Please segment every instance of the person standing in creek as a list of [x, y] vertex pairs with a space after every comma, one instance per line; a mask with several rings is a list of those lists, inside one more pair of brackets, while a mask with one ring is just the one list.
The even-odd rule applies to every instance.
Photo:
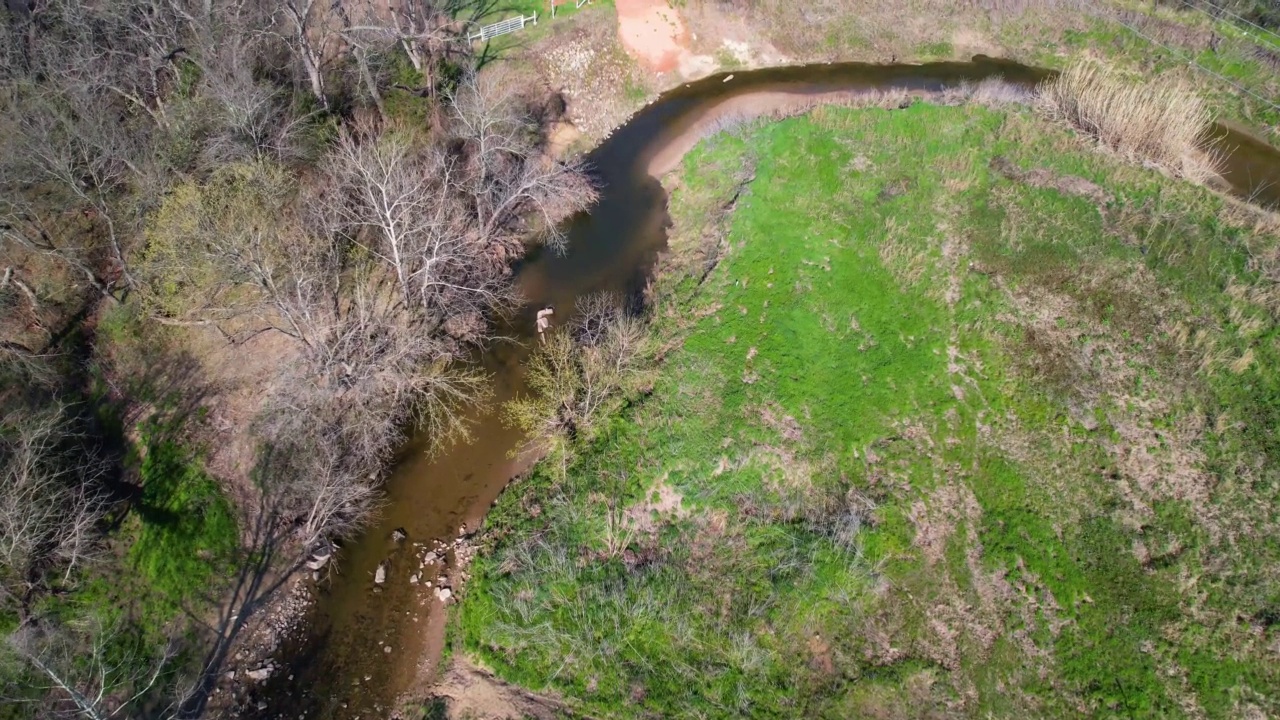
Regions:
[[545, 342], [545, 337], [544, 332], [550, 327], [550, 318], [554, 313], [554, 308], [549, 306], [538, 311], [536, 317], [536, 328], [538, 335], [540, 341]]

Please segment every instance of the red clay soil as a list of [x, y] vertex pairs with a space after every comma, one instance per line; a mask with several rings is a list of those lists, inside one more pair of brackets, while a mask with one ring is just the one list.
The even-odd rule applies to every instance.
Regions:
[[665, 73], [676, 69], [683, 53], [688, 51], [689, 35], [683, 21], [678, 12], [669, 6], [665, 0], [616, 0], [620, 39], [626, 49], [646, 68], [657, 73]]

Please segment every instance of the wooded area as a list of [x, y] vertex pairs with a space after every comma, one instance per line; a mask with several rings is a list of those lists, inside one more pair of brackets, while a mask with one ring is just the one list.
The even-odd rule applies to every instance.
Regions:
[[[148, 716], [199, 717], [236, 631], [288, 571], [362, 526], [377, 505], [379, 476], [410, 426], [443, 440], [466, 433], [458, 410], [485, 397], [486, 381], [466, 360], [490, 339], [493, 318], [519, 307], [510, 269], [534, 241], [558, 245], [557, 224], [595, 197], [582, 167], [547, 157], [539, 98], [521, 93], [495, 69], [479, 73], [464, 24], [493, 11], [489, 0], [410, 0], [390, 6], [368, 2], [177, 0], [10, 0], [0, 23], [0, 391], [0, 630], [5, 635], [0, 696], [12, 701], [0, 716], [125, 717], [146, 706]], [[222, 387], [199, 355], [210, 347], [263, 369], [237, 441], [251, 457], [241, 477], [212, 475], [201, 462], [203, 398]], [[214, 570], [237, 579], [224, 621], [203, 626], [227, 589], [212, 584]], [[162, 569], [190, 554], [205, 576], [169, 570], [180, 590], [166, 593]], [[109, 591], [96, 589], [112, 574], [133, 579]]]

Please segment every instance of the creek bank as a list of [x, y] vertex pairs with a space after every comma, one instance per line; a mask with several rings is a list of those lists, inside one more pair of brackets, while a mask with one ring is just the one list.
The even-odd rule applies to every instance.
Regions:
[[[435, 457], [424, 456], [421, 444], [407, 448], [387, 487], [390, 504], [379, 524], [345, 551], [338, 564], [343, 570], [320, 595], [308, 633], [279, 654], [292, 673], [276, 673], [259, 695], [267, 704], [259, 717], [275, 717], [305, 709], [310, 717], [344, 717], [363, 712], [392, 713], [401, 701], [425, 698], [439, 670], [434, 666], [444, 642], [444, 605], [435, 585], [426, 587], [425, 560], [435, 547], [422, 546], [415, 562], [391, 562], [380, 593], [370, 593], [369, 579], [392, 550], [391, 529], [402, 528], [417, 542], [453, 542], [462, 527], [475, 528], [508, 482], [529, 467], [535, 457], [528, 451], [512, 456], [525, 442], [493, 409], [520, 392], [526, 344], [499, 344], [483, 360], [495, 381], [494, 406], [474, 413], [474, 442], [462, 443]], [[738, 73], [727, 83], [722, 75], [680, 86], [636, 114], [589, 155], [603, 191], [597, 206], [568, 224], [569, 252], [562, 256], [536, 252], [521, 266], [517, 280], [532, 308], [554, 305], [569, 315], [577, 295], [600, 290], [637, 293], [643, 287], [666, 237], [665, 192], [653, 176], [670, 167], [704, 134], [747, 118], [745, 111], [801, 109], [819, 100], [877, 92], [919, 96], [996, 77], [1025, 88], [1044, 78], [1044, 71], [986, 58], [971, 63], [883, 66], [852, 64], [780, 68]], [[532, 309], [514, 327], [527, 333], [532, 324]], [[352, 686], [327, 684], [321, 678], [353, 678]], [[453, 602], [458, 588], [451, 583], [447, 602]]]
[[[1183, 371], [1149, 361], [1163, 317], [1203, 317], [1180, 312], [1223, 300], [1222, 277], [1203, 288], [1159, 271], [1160, 257], [1194, 270], [1200, 259], [1179, 260], [1186, 228], [1220, 257], [1253, 245], [1216, 234], [1223, 198], [1112, 159], [1024, 111], [916, 107], [902, 113], [832, 111], [719, 137], [700, 153], [701, 174], [681, 176], [674, 204], [696, 279], [703, 243], [726, 237], [729, 250], [693, 303], [659, 309], [660, 323], [675, 332], [671, 365], [652, 397], [629, 409], [616, 434], [582, 451], [580, 468], [537, 469], [486, 520], [496, 548], [479, 565], [459, 623], [468, 649], [507, 677], [572, 695], [579, 707], [619, 716], [859, 716], [969, 713], [995, 705], [1042, 715], [1103, 713], [1117, 706], [1103, 685], [1107, 677], [1129, 677], [1141, 697], [1204, 705], [1238, 681], [1247, 692], [1267, 693], [1266, 632], [1257, 622], [1245, 630], [1228, 606], [1213, 634], [1213, 651], [1238, 658], [1240, 632], [1259, 637], [1242, 671], [1201, 675], [1193, 689], [1163, 679], [1205, 672], [1182, 641], [1158, 629], [1181, 575], [1163, 563], [1196, 565], [1195, 533], [1180, 536], [1189, 556], [1159, 559], [1123, 528], [1164, 539], [1182, 520], [1152, 517], [1151, 507], [1171, 497], [1194, 497], [1192, 522], [1216, 521], [1201, 499], [1203, 476], [1184, 467], [1156, 480], [1153, 469], [1187, 460], [1186, 443], [1166, 443], [1137, 429], [1155, 426], [1180, 438], [1200, 425], [1162, 400], [1179, 396]], [[618, 551], [618, 521], [670, 481], [695, 504], [665, 527], [651, 567], [639, 568]], [[1061, 521], [1085, 486], [1124, 493], [1113, 513], [1076, 507], [1086, 526]], [[1196, 224], [1151, 232], [1146, 212], [1153, 194], [1173, 201]], [[1064, 399], [1046, 368], [1092, 368], [1101, 358], [1117, 358], [1096, 375], [1085, 369]], [[1131, 613], [1127, 590], [1140, 584], [1149, 600], [1118, 635], [1112, 618]], [[1114, 473], [1072, 464], [1082, 445], [1114, 460]], [[731, 235], [699, 225], [739, 198]], [[1116, 232], [1093, 211], [1107, 196], [1124, 199]], [[1100, 295], [1134, 310], [1115, 316], [1091, 295], [1103, 277], [1116, 279]], [[1004, 257], [1005, 217], [1021, 218], [1008, 245], [1022, 256]], [[1058, 650], [1090, 653], [1087, 665], [1062, 663]], [[1151, 654], [1170, 659], [1158, 675], [1143, 670]], [[1145, 369], [1138, 388], [1122, 382], [1134, 365]], [[815, 687], [842, 691], [808, 703]], [[1237, 717], [1268, 705], [1236, 705]], [[1025, 462], [1027, 482], [1008, 480]], [[1002, 212], [964, 213], [970, 203]], [[997, 465], [969, 453], [1000, 453]]]

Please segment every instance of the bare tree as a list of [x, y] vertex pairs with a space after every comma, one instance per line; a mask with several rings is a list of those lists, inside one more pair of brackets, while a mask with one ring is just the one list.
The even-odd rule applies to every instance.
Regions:
[[[284, 161], [307, 159], [300, 137], [317, 113], [295, 113], [287, 91], [255, 77], [255, 69], [270, 52], [265, 34], [234, 26], [218, 34], [211, 47], [203, 51], [201, 82], [202, 95], [214, 106], [214, 126], [210, 132], [203, 151], [206, 163], [215, 168], [224, 163], [254, 158], [266, 158]], [[240, 20], [241, 25], [256, 22], [252, 14]]]
[[441, 438], [465, 432], [459, 412], [461, 406], [487, 396], [481, 374], [462, 368], [441, 368], [435, 373], [419, 373], [416, 386], [403, 397], [393, 389], [354, 387], [334, 392], [303, 383], [285, 385], [273, 395], [254, 429], [262, 445], [255, 473], [261, 482], [269, 508], [302, 549], [309, 552], [330, 539], [349, 537], [364, 527], [379, 506], [377, 489], [385, 464], [402, 439], [406, 424], [415, 424]]
[[90, 271], [84, 258], [76, 253], [93, 253], [94, 247], [57, 246], [48, 235], [37, 233], [50, 223], [35, 218], [41, 210], [32, 203], [9, 202], [5, 224], [13, 228], [28, 228], [7, 233], [9, 238], [38, 251], [59, 253], [94, 281], [109, 290], [118, 276], [128, 288], [135, 285], [126, 259], [125, 244], [130, 236], [131, 206], [126, 200], [132, 180], [143, 177], [140, 158], [147, 153], [145, 135], [136, 135], [94, 106], [94, 98], [75, 91], [52, 98], [31, 98], [18, 116], [14, 144], [8, 149], [10, 165], [0, 179], [18, 198], [23, 197], [21, 186], [38, 186], [54, 193], [43, 198], [44, 214], [73, 207], [99, 229], [91, 237], [100, 238], [109, 254], [110, 266], [105, 273]]
[[399, 49], [422, 78], [422, 88], [403, 87], [403, 89], [424, 94], [435, 100], [440, 66], [447, 62], [460, 59], [470, 53], [469, 44], [465, 41], [466, 25], [493, 11], [499, 4], [494, 0], [398, 0], [386, 4], [363, 0], [346, 3], [348, 21], [343, 33], [354, 46], [362, 48], [356, 57], [364, 80], [374, 94], [377, 88], [370, 83], [368, 57], [374, 53]]
[[[482, 75], [468, 74], [449, 98], [453, 119], [452, 132], [467, 148], [462, 184], [468, 194], [480, 236], [494, 240], [521, 234], [521, 230], [537, 230], [544, 234], [543, 241], [555, 247], [561, 247], [560, 222], [588, 206], [595, 200], [596, 192], [582, 166], [576, 162], [564, 163], [553, 160], [541, 152], [537, 125], [521, 103], [514, 82], [500, 72]], [[539, 224], [529, 226], [530, 219]]]
[[53, 369], [45, 360], [45, 355], [32, 348], [44, 344], [51, 335], [44, 321], [41, 302], [34, 290], [18, 276], [12, 266], [7, 266], [0, 274], [0, 334], [0, 384], [16, 381], [19, 385], [34, 381], [36, 385], [47, 385]]
[[[0, 199], [0, 254], [12, 261], [14, 250], [19, 248], [33, 254], [45, 256], [64, 264], [76, 274], [84, 279], [100, 296], [110, 298], [109, 280], [102, 278], [91, 264], [91, 248], [71, 242], [64, 242], [60, 231], [65, 224], [49, 217], [49, 213], [39, 211], [18, 192], [11, 192], [8, 196]], [[21, 278], [12, 276], [19, 283]], [[31, 293], [34, 303], [36, 297]]]
[[334, 229], [347, 232], [393, 277], [398, 297], [395, 310], [413, 314], [415, 323], [432, 333], [455, 319], [454, 326], [468, 322], [468, 330], [484, 329], [472, 320], [494, 310], [510, 307], [516, 299], [504, 264], [492, 263], [487, 256], [491, 239], [473, 228], [473, 221], [459, 201], [461, 174], [456, 161], [441, 149], [420, 143], [407, 131], [390, 131], [361, 141], [357, 134], [344, 131], [328, 164], [334, 192], [350, 201], [332, 204]]
[[55, 718], [87, 718], [91, 720], [107, 720], [125, 715], [128, 710], [158, 687], [178, 648], [170, 641], [155, 657], [138, 653], [135, 643], [122, 640], [119, 626], [104, 622], [95, 616], [71, 624], [25, 622], [6, 638], [5, 649], [31, 668], [44, 683], [45, 695], [36, 700], [48, 715]]
[[64, 408], [55, 404], [42, 409], [12, 408], [0, 417], [0, 590], [9, 600], [24, 602], [31, 592], [42, 584], [45, 571], [56, 570], [64, 583], [70, 581], [76, 568], [88, 561], [96, 548], [97, 526], [106, 509], [106, 499], [98, 482], [105, 466], [73, 438], [68, 429]]
[[[8, 248], [0, 248], [7, 255], [20, 250], [59, 258], [104, 296], [117, 296], [136, 287], [130, 256], [146, 214], [169, 187], [175, 162], [184, 162], [187, 146], [198, 147], [215, 115], [200, 107], [206, 101], [192, 92], [194, 78], [220, 78], [228, 56], [247, 66], [253, 61], [226, 49], [257, 48], [248, 27], [259, 14], [254, 4], [200, 0], [142, 0], [138, 2], [75, 0], [44, 0], [28, 18], [6, 25], [10, 42], [0, 62], [0, 82], [6, 107], [5, 125], [0, 133], [0, 231]], [[259, 146], [277, 140], [279, 123], [261, 121], [262, 112], [233, 114], [229, 123]]]
[[257, 468], [272, 513], [283, 521], [283, 528], [291, 533], [303, 551], [310, 552], [324, 540], [349, 537], [363, 528], [377, 507], [378, 454], [369, 455], [366, 448], [353, 447], [344, 436], [342, 425], [329, 418], [300, 415], [296, 407], [272, 407], [259, 423], [258, 434], [265, 440]]
[[329, 103], [327, 95], [324, 68], [324, 55], [328, 26], [332, 19], [325, 16], [323, 9], [327, 6], [314, 0], [286, 0], [279, 6], [276, 33], [289, 47], [305, 73], [311, 93], [322, 108], [328, 109]]

